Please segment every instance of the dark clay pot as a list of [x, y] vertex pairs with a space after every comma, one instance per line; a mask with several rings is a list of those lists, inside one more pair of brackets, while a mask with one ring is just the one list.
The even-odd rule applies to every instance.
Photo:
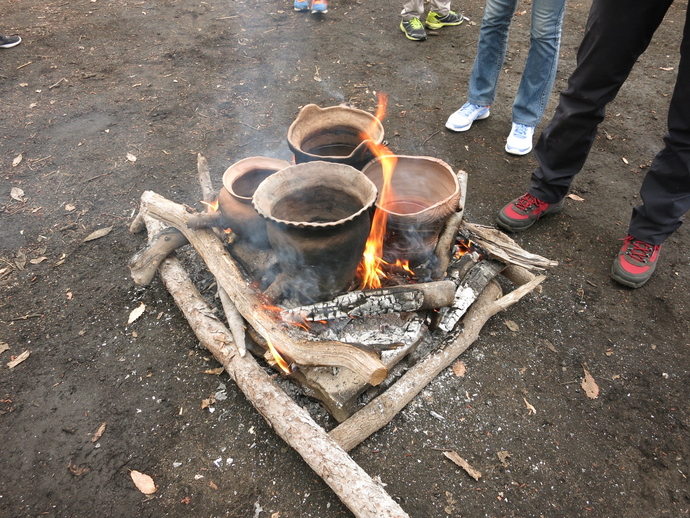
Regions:
[[[378, 199], [377, 210], [384, 210], [387, 214], [387, 225], [384, 243], [384, 260], [394, 263], [396, 259], [407, 260], [414, 266], [424, 263], [433, 254], [441, 229], [449, 217], [457, 210], [460, 197], [460, 186], [456, 175], [450, 166], [441, 160], [431, 157], [398, 155], [390, 157], [396, 160], [391, 179], [391, 185], [394, 195], [393, 200], [382, 208]], [[379, 157], [368, 163], [362, 171], [376, 186], [380, 193], [383, 186], [383, 159], [388, 157]]]
[[288, 145], [295, 155], [295, 162], [299, 164], [310, 161], [323, 161], [346, 164], [360, 169], [374, 157], [369, 148], [370, 141], [381, 145], [384, 137], [383, 126], [379, 120], [367, 112], [345, 106], [337, 106], [322, 108], [312, 103], [302, 108], [288, 130]]
[[250, 157], [239, 161], [228, 168], [223, 175], [223, 187], [219, 194], [219, 208], [228, 227], [242, 240], [250, 243], [259, 248], [270, 248], [270, 244], [267, 236], [265, 220], [257, 213], [252, 204], [252, 196], [261, 182], [278, 171], [291, 165], [285, 160], [263, 157]]
[[377, 193], [375, 185], [360, 172], [351, 166], [320, 161], [316, 161], [290, 166], [269, 177], [254, 192], [253, 203], [258, 213], [265, 218], [269, 240], [276, 254], [289, 285], [289, 296], [294, 296], [304, 303], [327, 299], [349, 287], [353, 280], [369, 234]]

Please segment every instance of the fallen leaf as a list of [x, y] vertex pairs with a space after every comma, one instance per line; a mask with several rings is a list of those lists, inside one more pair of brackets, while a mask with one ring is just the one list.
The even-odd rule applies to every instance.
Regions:
[[24, 270], [27, 260], [26, 261], [26, 256], [20, 249], [17, 253], [17, 256], [15, 260], [15, 266], [20, 270]]
[[280, 512], [276, 512], [271, 515], [271, 518], [280, 518], [281, 514]]
[[511, 457], [510, 453], [507, 451], [501, 451], [496, 453], [499, 460], [504, 467], [508, 467], [510, 463], [506, 460]]
[[81, 476], [89, 471], [90, 469], [89, 467], [85, 467], [81, 468], [74, 465], [70, 462], [68, 465], [68, 469], [72, 475], [77, 476]]
[[210, 480], [209, 485], [213, 490], [217, 490], [219, 489], [217, 485], [212, 481], [211, 482]]
[[525, 403], [530, 415], [532, 414], [536, 414], [536, 410], [534, 406], [532, 405], [523, 397], [523, 400]]
[[673, 71], [674, 69], [674, 67], [660, 67], [661, 70], [666, 71]]
[[584, 378], [581, 384], [582, 389], [584, 390], [586, 395], [591, 399], [596, 399], [599, 394], [599, 388], [594, 379], [587, 369], [583, 366], [584, 374]]
[[211, 397], [207, 399], [203, 399], [201, 405], [201, 409], [204, 409], [210, 406], [216, 402], [215, 397], [212, 395]]
[[137, 158], [136, 156], [130, 153], [127, 153], [126, 157], [128, 161], [132, 162], [136, 162]]
[[507, 327], [512, 331], [517, 333], [520, 329], [519, 325], [515, 322], [511, 320], [505, 320], [504, 322]]
[[128, 325], [132, 323], [138, 319], [145, 311], [146, 307], [144, 303], [142, 301], [139, 306], [133, 310], [131, 312], [128, 319], [127, 324]]
[[12, 162], [12, 166], [15, 167], [19, 165], [22, 162], [23, 156], [21, 153], [14, 158]]
[[66, 204], [64, 208], [65, 208], [65, 210], [69, 212], [74, 211], [76, 207], [74, 205], [70, 204]]
[[458, 361], [453, 364], [452, 369], [453, 372], [456, 377], [463, 377], [466, 373], [466, 367], [462, 361]]
[[25, 200], [25, 195], [24, 191], [20, 188], [14, 186], [11, 190], [10, 194], [11, 198], [17, 201], [24, 202]]
[[84, 240], [84, 242], [86, 242], [98, 239], [110, 233], [113, 227], [112, 226], [99, 229], [93, 232], [87, 236]]
[[221, 374], [224, 372], [224, 368], [223, 367], [219, 367], [219, 368], [212, 369], [208, 369], [204, 371], [204, 374], [220, 375]]
[[7, 350], [9, 350], [10, 347], [9, 346], [6, 342], [0, 342], [0, 354]]
[[477, 481], [483, 475], [478, 471], [471, 467], [471, 465], [454, 451], [447, 451], [442, 453], [450, 460], [462, 468], [473, 478]]
[[68, 300], [72, 300], [73, 296], [73, 293], [69, 291], [66, 294], [67, 301]]
[[91, 441], [93, 443], [97, 442], [101, 437], [102, 436], [106, 429], [107, 423], [103, 422], [101, 425], [94, 435], [92, 436]]
[[571, 193], [566, 196], [566, 197], [575, 201], [582, 202], [586, 201], [585, 200], [585, 199], [577, 195]]
[[11, 369], [15, 367], [27, 359], [30, 355], [31, 354], [29, 350], [27, 350], [18, 356], [13, 360], [7, 363], [7, 366]]
[[156, 492], [156, 487], [153, 480], [150, 476], [135, 470], [130, 471], [130, 475], [136, 487], [144, 494], [152, 494]]
[[625, 157], [621, 157], [622, 160], [626, 165], [630, 163], [629, 162]]
[[47, 257], [43, 256], [42, 257], [31, 259], [29, 262], [32, 264], [39, 264], [47, 259]]

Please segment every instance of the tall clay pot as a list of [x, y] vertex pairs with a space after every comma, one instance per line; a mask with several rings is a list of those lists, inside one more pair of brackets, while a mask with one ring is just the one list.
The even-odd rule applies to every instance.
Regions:
[[349, 287], [353, 280], [369, 234], [377, 193], [375, 186], [367, 177], [351, 166], [320, 161], [314, 161], [288, 167], [271, 176], [261, 183], [254, 194], [253, 202], [257, 211], [266, 221], [269, 240], [276, 254], [289, 285], [289, 296], [293, 296], [304, 303], [328, 299]]
[[[391, 183], [394, 198], [382, 208], [380, 198], [376, 210], [384, 210], [387, 214], [387, 227], [384, 242], [384, 261], [393, 262], [398, 259], [406, 259], [414, 266], [424, 263], [432, 255], [443, 225], [453, 212], [457, 210], [460, 197], [460, 186], [456, 175], [448, 164], [437, 158], [418, 156], [396, 156], [397, 161], [392, 174]], [[386, 157], [379, 157], [368, 163], [362, 171], [377, 187], [380, 193], [383, 186], [383, 171], [382, 160]]]
[[229, 167], [223, 175], [223, 187], [219, 194], [219, 208], [226, 223], [240, 239], [249, 242], [259, 248], [270, 248], [270, 244], [267, 236], [265, 220], [257, 213], [252, 204], [252, 198], [257, 188], [264, 180], [278, 171], [291, 165], [286, 161], [274, 158], [260, 157], [250, 157], [239, 161]]
[[378, 144], [383, 143], [384, 131], [381, 122], [368, 112], [345, 106], [337, 106], [322, 108], [314, 104], [308, 104], [301, 109], [298, 115], [289, 128], [287, 138], [290, 149], [294, 152], [296, 164], [311, 161], [323, 161], [346, 164], [361, 169], [373, 156], [369, 148], [371, 142]]

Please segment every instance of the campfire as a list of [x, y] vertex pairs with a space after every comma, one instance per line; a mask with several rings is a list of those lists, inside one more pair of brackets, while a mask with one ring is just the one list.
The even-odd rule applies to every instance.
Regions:
[[[298, 451], [358, 516], [407, 516], [379, 487], [357, 496], [345, 488], [349, 480], [333, 480], [333, 466], [346, 464], [353, 471], [342, 476], [369, 479], [345, 453], [388, 422], [421, 390], [475, 341], [486, 320], [538, 287], [544, 277], [531, 273], [556, 264], [544, 258], [527, 252], [499, 231], [463, 221], [467, 175], [434, 158], [395, 155], [383, 145], [382, 110], [375, 116], [345, 107], [321, 109], [309, 104], [290, 127], [288, 142], [298, 162], [294, 165], [261, 157], [246, 159], [226, 170], [219, 198], [212, 188], [206, 158], [198, 155], [199, 180], [208, 211], [200, 213], [148, 191], [142, 194], [140, 210], [131, 231], [149, 230], [149, 245], [133, 257], [130, 267], [135, 282], [148, 285], [157, 269], [199, 338], [281, 436]], [[190, 242], [216, 280], [227, 328], [213, 314], [170, 253]], [[319, 400], [340, 424], [327, 435], [266, 376], [253, 357], [263, 360], [301, 387], [306, 395]], [[500, 274], [517, 287], [505, 297], [495, 279]]]

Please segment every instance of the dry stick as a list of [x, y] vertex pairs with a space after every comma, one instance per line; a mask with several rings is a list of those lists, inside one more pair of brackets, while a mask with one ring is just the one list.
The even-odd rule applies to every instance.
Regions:
[[[227, 320], [228, 326], [232, 334], [240, 356], [245, 356], [246, 352], [246, 347], [245, 336], [246, 326], [245, 321], [232, 300], [217, 280], [217, 291]], [[199, 183], [202, 191], [202, 199], [209, 204], [217, 198], [213, 189], [208, 162], [204, 156], [198, 153], [197, 163]], [[216, 230], [217, 235], [220, 230]]]
[[495, 281], [491, 282], [471, 307], [463, 319], [464, 329], [453, 342], [441, 350], [428, 356], [413, 367], [392, 386], [348, 419], [332, 430], [329, 434], [345, 451], [349, 451], [372, 434], [386, 425], [420, 392], [443, 370], [447, 367], [477, 339], [482, 328], [490, 317], [514, 304], [544, 280], [545, 276], [539, 276], [530, 282], [517, 288], [508, 294], [500, 298], [501, 288]]
[[141, 195], [142, 209], [148, 214], [180, 230], [194, 247], [208, 268], [233, 301], [242, 315], [260, 335], [271, 340], [273, 345], [298, 365], [317, 365], [346, 367], [372, 385], [379, 385], [387, 377], [387, 368], [378, 358], [351, 345], [335, 341], [324, 341], [316, 342], [296, 338], [290, 334], [276, 318], [266, 312], [257, 293], [245, 279], [237, 264], [214, 233], [208, 230], [193, 230], [186, 227], [185, 220], [187, 212], [183, 206], [173, 202], [151, 191], [146, 191]]
[[[236, 354], [229, 331], [216, 319], [190, 279], [187, 273], [176, 258], [167, 258], [161, 265], [159, 271], [164, 284], [185, 316], [199, 340], [215, 357], [257, 410], [282, 439], [299, 453], [307, 463], [331, 488], [342, 502], [359, 518], [407, 518], [407, 514], [371, 477], [316, 424], [308, 413], [294, 402], [266, 373], [251, 355], [241, 357]], [[151, 235], [156, 233], [161, 223], [146, 216], [147, 226]]]
[[452, 254], [453, 246], [459, 228], [463, 220], [467, 189], [468, 175], [466, 171], [460, 170], [458, 173], [458, 179], [461, 193], [458, 205], [459, 210], [453, 213], [446, 223], [437, 243], [434, 253], [437, 259], [437, 263], [434, 269], [433, 278], [440, 279], [445, 275], [449, 265]]

